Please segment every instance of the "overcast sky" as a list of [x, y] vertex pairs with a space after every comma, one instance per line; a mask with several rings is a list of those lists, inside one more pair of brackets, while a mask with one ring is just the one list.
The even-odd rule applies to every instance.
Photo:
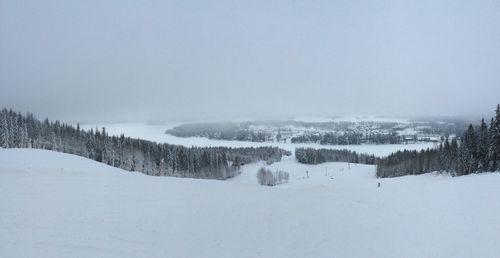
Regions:
[[194, 120], [295, 117], [299, 116], [370, 115], [410, 116], [433, 114], [468, 115], [492, 115], [494, 107], [500, 102], [500, 1], [420, 1], [179, 1], [44, 1], [0, 0], [0, 106], [33, 112], [38, 116], [69, 121], [100, 122], [163, 120]]

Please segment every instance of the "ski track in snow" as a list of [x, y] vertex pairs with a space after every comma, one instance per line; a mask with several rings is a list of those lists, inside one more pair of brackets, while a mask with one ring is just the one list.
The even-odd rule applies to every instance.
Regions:
[[[0, 257], [7, 257], [385, 257], [500, 257], [500, 206], [498, 200], [500, 193], [500, 173], [490, 173], [452, 178], [444, 175], [430, 174], [378, 180], [374, 176], [374, 166], [343, 163], [326, 163], [318, 165], [298, 164], [291, 156], [271, 165], [270, 169], [281, 169], [291, 173], [290, 183], [274, 187], [257, 186], [255, 175], [262, 162], [243, 166], [241, 175], [228, 181], [203, 180], [148, 176], [138, 173], [128, 172], [73, 155], [33, 149], [0, 149]], [[304, 172], [309, 170], [309, 179]]]

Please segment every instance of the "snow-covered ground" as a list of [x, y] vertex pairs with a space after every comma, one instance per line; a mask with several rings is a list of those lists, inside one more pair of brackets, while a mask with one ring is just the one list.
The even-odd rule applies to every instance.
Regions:
[[413, 150], [417, 150], [436, 147], [436, 143], [424, 142], [413, 144], [398, 144], [376, 145], [331, 145], [309, 144], [297, 144], [277, 142], [252, 142], [238, 141], [216, 140], [200, 137], [177, 137], [164, 132], [178, 125], [179, 124], [161, 125], [152, 125], [136, 123], [127, 123], [125, 124], [86, 125], [81, 126], [85, 129], [98, 128], [100, 131], [104, 126], [108, 134], [115, 135], [123, 134], [133, 138], [139, 138], [153, 141], [161, 143], [166, 143], [187, 146], [187, 147], [196, 146], [204, 147], [209, 146], [246, 147], [265, 146], [276, 146], [280, 148], [294, 152], [295, 148], [300, 147], [322, 148], [331, 149], [349, 149], [361, 153], [373, 154], [379, 156], [384, 156], [396, 151], [404, 149]]
[[272, 169], [284, 169], [292, 174], [290, 184], [270, 187], [256, 185], [255, 170], [264, 164], [252, 164], [244, 166], [242, 175], [228, 181], [202, 180], [147, 176], [110, 167], [81, 157], [41, 150], [23, 149], [0, 149], [0, 257], [385, 257], [500, 257], [500, 173], [475, 175], [454, 178], [433, 174], [379, 180], [374, 177], [374, 166], [339, 163], [327, 163], [319, 165], [305, 165], [296, 163], [292, 157], [271, 165]]

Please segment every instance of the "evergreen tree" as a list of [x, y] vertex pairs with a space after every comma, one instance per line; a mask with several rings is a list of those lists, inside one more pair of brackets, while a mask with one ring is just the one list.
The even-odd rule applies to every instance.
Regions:
[[463, 144], [460, 144], [458, 151], [458, 158], [457, 175], [461, 176], [462, 175], [467, 175], [471, 173], [472, 172], [472, 168], [473, 158], [469, 148], [464, 142]]
[[477, 170], [478, 158], [477, 149], [478, 151], [477, 141], [477, 137], [474, 128], [472, 124], [470, 124], [466, 132], [463, 137], [464, 139], [463, 146], [468, 149], [467, 150], [466, 152], [468, 156], [467, 174], [473, 172]]
[[295, 152], [295, 156], [298, 162], [308, 164], [317, 164], [327, 162], [346, 162], [353, 163], [372, 164], [376, 164], [377, 158], [373, 155], [363, 154], [359, 154], [353, 151], [348, 150], [344, 149], [343, 150], [325, 149], [303, 148], [296, 148]]
[[76, 127], [56, 121], [52, 122], [47, 119], [39, 121], [31, 114], [24, 115], [3, 109], [0, 113], [0, 147], [17, 148], [31, 147], [52, 150], [79, 155], [110, 165], [131, 171], [138, 171], [150, 175], [178, 176], [184, 177], [225, 179], [239, 174], [239, 168], [230, 166], [237, 157], [240, 162], [248, 163], [261, 160], [273, 162], [281, 159], [282, 155], [289, 155], [291, 153], [274, 147], [242, 148], [228, 148], [224, 147], [210, 148], [185, 147], [166, 144], [160, 144], [138, 139], [132, 139], [123, 135], [119, 137], [108, 135], [105, 128], [86, 131], [81, 129], [78, 123]]
[[488, 167], [489, 171], [495, 171], [497, 167], [497, 161], [496, 157], [497, 157], [495, 142], [494, 137], [495, 133], [495, 119], [491, 118], [489, 130], [489, 134], [488, 153]]
[[477, 156], [479, 160], [478, 165], [478, 171], [482, 172], [487, 171], [488, 171], [489, 161], [488, 156], [489, 146], [489, 142], [488, 127], [485, 122], [483, 117], [477, 133]]
[[377, 177], [390, 177], [435, 171], [446, 171], [457, 176], [469, 174], [475, 172], [495, 171], [499, 170], [500, 163], [499, 159], [500, 147], [500, 105], [497, 106], [495, 118], [491, 119], [490, 127], [487, 126], [483, 119], [477, 129], [470, 125], [459, 140], [453, 138], [450, 144], [448, 138], [438, 149], [427, 150], [418, 152], [414, 151], [399, 151], [377, 161]]
[[0, 113], [0, 147], [7, 148], [9, 148], [11, 144], [10, 143], [11, 136], [10, 133], [9, 126], [8, 115], [5, 109]]
[[493, 152], [494, 156], [492, 157], [495, 163], [496, 163], [492, 170], [497, 171], [495, 170], [500, 170], [500, 104], [498, 104], [496, 109], [496, 113], [493, 125], [491, 126], [493, 127], [492, 132], [491, 139], [492, 137]]

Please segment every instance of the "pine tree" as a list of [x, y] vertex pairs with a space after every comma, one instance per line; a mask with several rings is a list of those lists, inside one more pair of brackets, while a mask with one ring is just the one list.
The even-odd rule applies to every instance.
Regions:
[[8, 115], [7, 110], [4, 109], [0, 114], [0, 147], [6, 148], [10, 148], [11, 146], [11, 137], [10, 132]]
[[102, 139], [102, 162], [105, 163], [109, 165], [113, 164], [113, 160], [111, 148], [110, 137], [108, 137], [108, 136], [104, 127], [103, 126], [101, 135]]
[[463, 138], [464, 140], [463, 144], [466, 149], [467, 147], [467, 152], [469, 156], [468, 159], [469, 164], [467, 166], [467, 172], [470, 173], [476, 171], [477, 171], [478, 158], [477, 151], [477, 137], [473, 126], [470, 124]]
[[493, 158], [494, 164], [495, 163], [491, 170], [495, 171], [500, 170], [500, 104], [497, 106], [495, 118], [491, 127], [492, 127], [491, 134], [490, 136], [492, 141], [493, 155], [492, 160]]
[[483, 118], [477, 132], [477, 155], [479, 160], [478, 169], [481, 172], [488, 171], [488, 167], [489, 163], [488, 157], [489, 141], [488, 128]]
[[472, 172], [471, 170], [472, 156], [467, 145], [465, 143], [461, 143], [458, 149], [458, 155], [457, 174], [458, 176], [470, 174]]

